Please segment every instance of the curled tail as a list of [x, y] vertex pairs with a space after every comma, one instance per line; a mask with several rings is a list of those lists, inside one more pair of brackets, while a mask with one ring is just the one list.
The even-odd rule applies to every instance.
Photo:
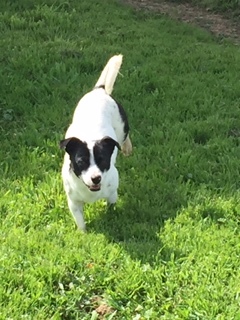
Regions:
[[104, 87], [106, 92], [106, 93], [110, 95], [112, 93], [114, 84], [120, 68], [122, 63], [122, 60], [123, 56], [121, 55], [116, 55], [112, 57], [111, 57], [104, 68], [95, 86], [95, 88], [98, 87]]

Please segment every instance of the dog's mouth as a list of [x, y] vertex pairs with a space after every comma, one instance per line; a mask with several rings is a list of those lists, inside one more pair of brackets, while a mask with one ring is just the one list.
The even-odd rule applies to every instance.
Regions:
[[101, 188], [101, 184], [100, 183], [98, 184], [89, 185], [87, 184], [82, 180], [85, 186], [91, 191], [95, 192], [100, 190]]
[[88, 186], [89, 190], [95, 192], [100, 190], [101, 188], [101, 184], [98, 184], [94, 185]]

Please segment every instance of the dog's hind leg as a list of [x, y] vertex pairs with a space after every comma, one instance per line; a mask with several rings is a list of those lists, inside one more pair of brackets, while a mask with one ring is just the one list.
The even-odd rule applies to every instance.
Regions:
[[122, 153], [126, 156], [129, 156], [132, 152], [132, 145], [129, 135], [127, 135], [127, 137], [123, 143], [121, 149], [122, 149]]
[[85, 231], [86, 229], [86, 228], [83, 215], [83, 204], [82, 202], [78, 202], [72, 201], [68, 196], [68, 205], [74, 219], [79, 230]]

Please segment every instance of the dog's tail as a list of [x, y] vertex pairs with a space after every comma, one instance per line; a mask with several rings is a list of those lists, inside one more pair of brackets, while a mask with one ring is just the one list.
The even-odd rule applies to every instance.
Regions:
[[110, 95], [112, 93], [114, 84], [120, 68], [122, 63], [122, 58], [124, 57], [120, 54], [121, 55], [116, 55], [110, 58], [103, 70], [95, 86], [95, 88], [99, 87], [103, 87], [105, 89], [106, 93]]

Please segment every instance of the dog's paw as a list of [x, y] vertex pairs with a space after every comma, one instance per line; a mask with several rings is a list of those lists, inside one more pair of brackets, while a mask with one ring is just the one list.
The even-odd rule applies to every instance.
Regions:
[[114, 206], [117, 201], [118, 197], [118, 196], [117, 192], [114, 192], [114, 193], [110, 195], [107, 199], [108, 206]]
[[85, 225], [84, 228], [81, 228], [77, 227], [77, 230], [81, 233], [87, 233], [87, 230]]
[[122, 152], [125, 156], [129, 156], [132, 152], [132, 144], [130, 139], [128, 135], [122, 146]]
[[107, 209], [112, 210], [115, 208], [116, 203], [107, 203]]

